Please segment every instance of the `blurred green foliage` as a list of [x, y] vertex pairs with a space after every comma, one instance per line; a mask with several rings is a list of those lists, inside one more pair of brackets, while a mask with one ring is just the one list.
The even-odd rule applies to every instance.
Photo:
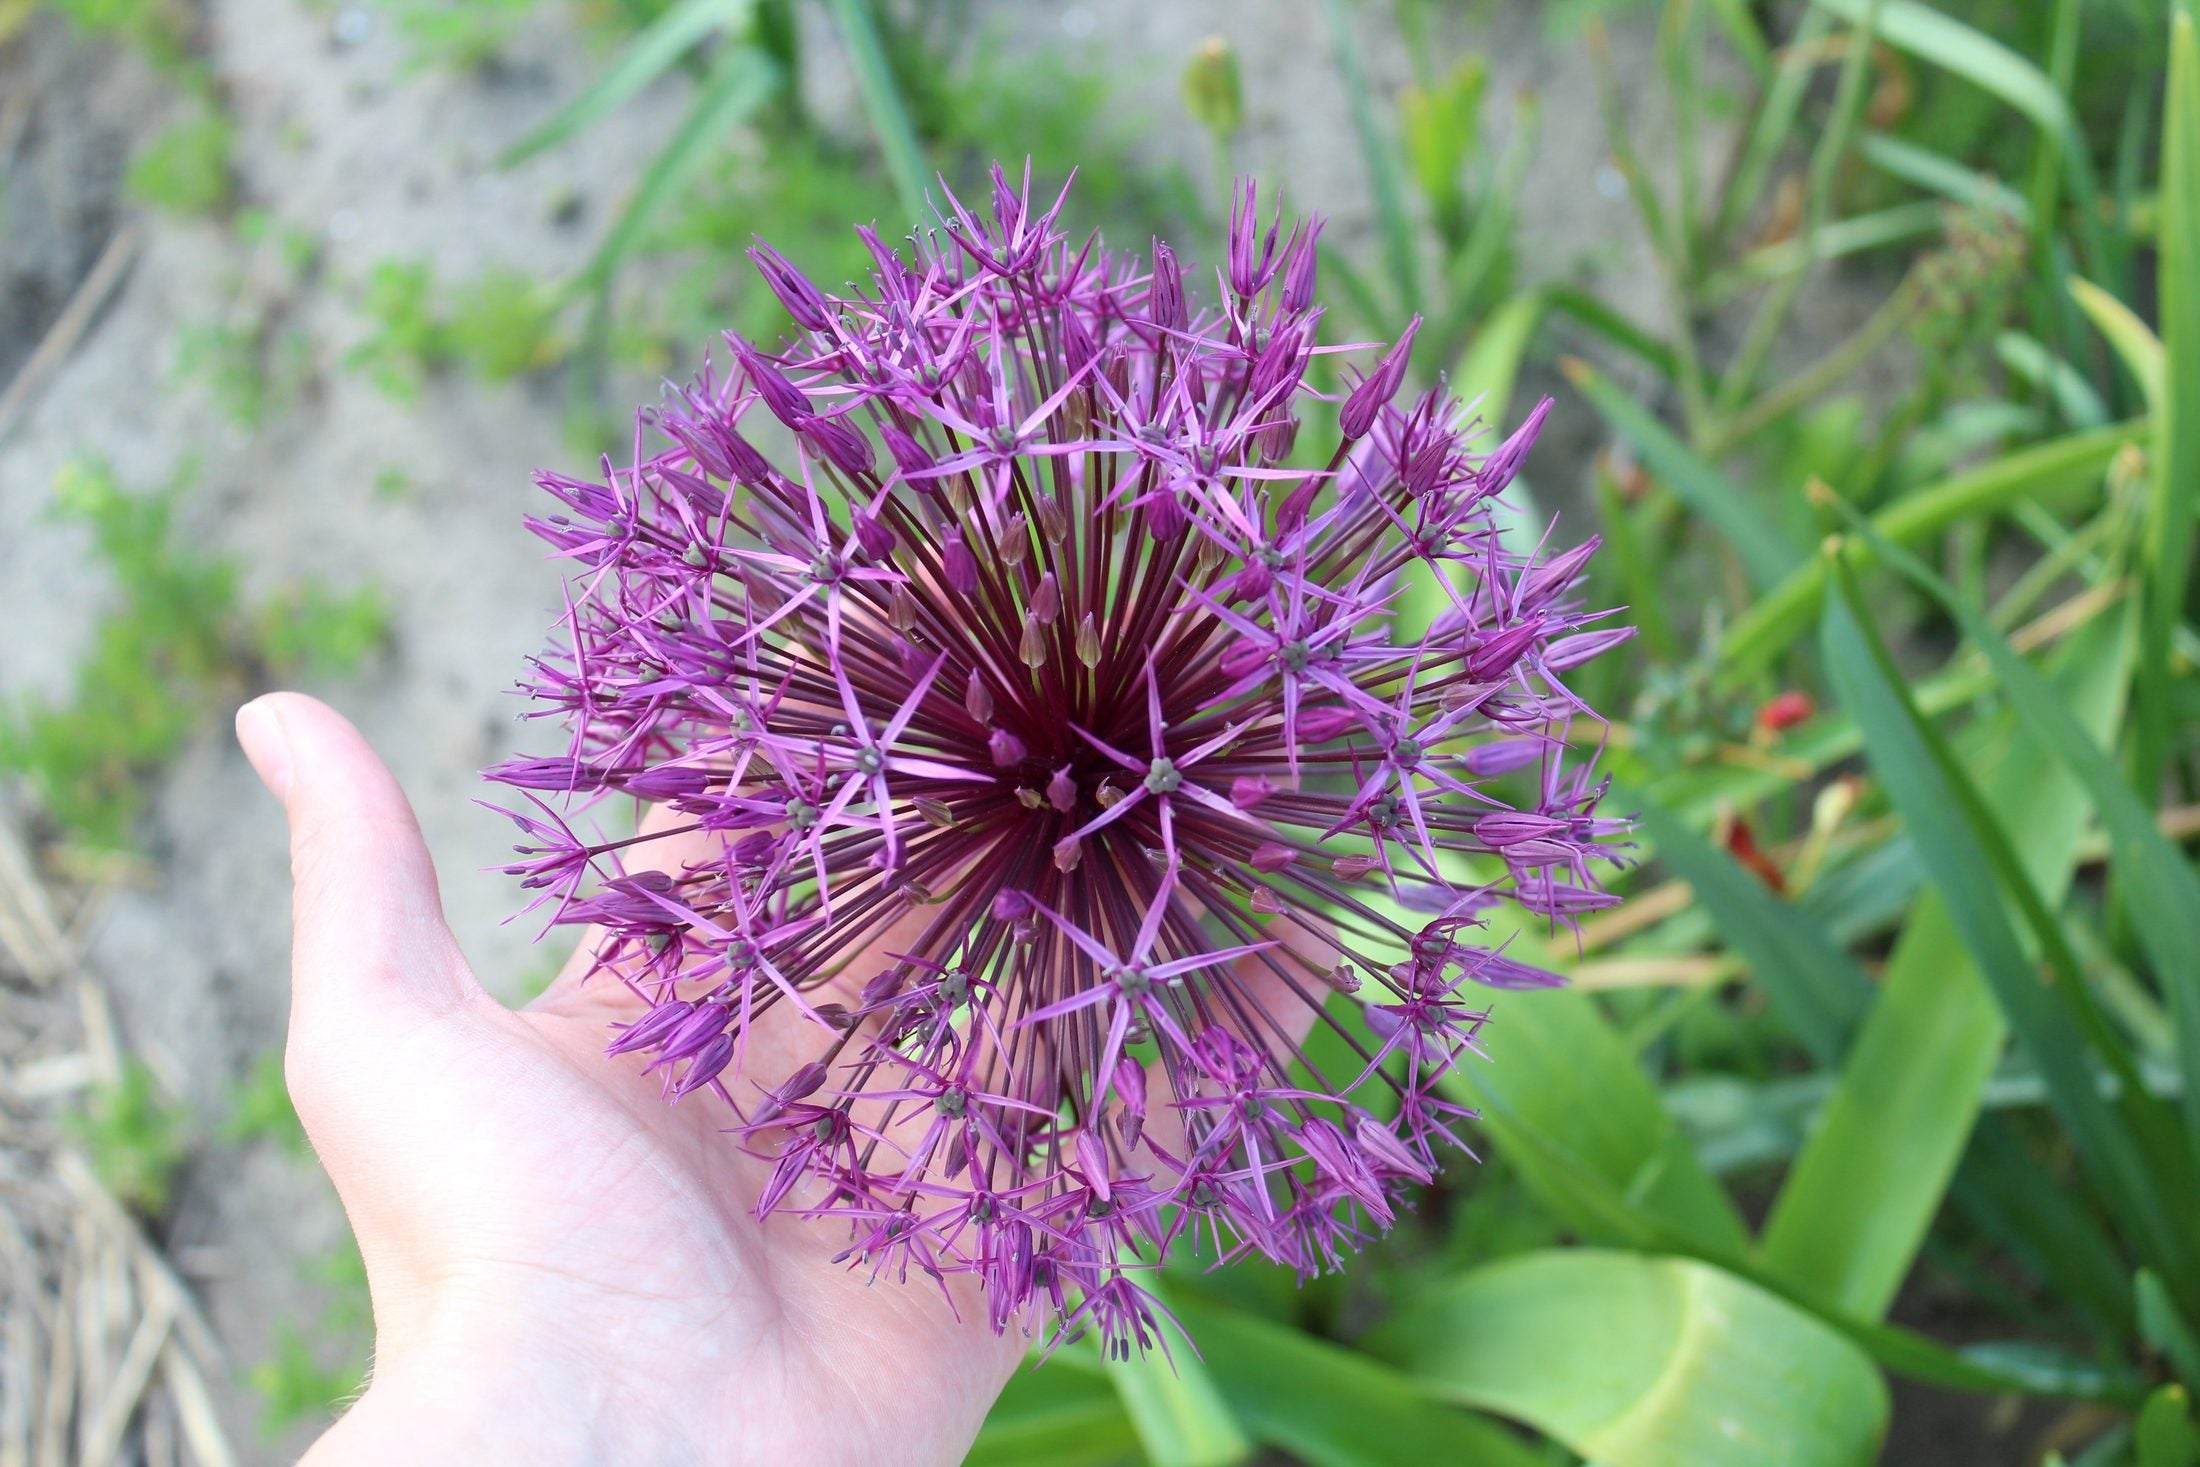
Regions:
[[240, 596], [238, 569], [228, 560], [195, 551], [178, 539], [175, 510], [191, 479], [187, 472], [153, 493], [128, 493], [105, 464], [81, 459], [64, 467], [53, 486], [53, 513], [87, 527], [94, 554], [113, 583], [112, 601], [92, 629], [90, 648], [66, 700], [0, 709], [0, 771], [22, 775], [60, 829], [89, 847], [127, 847], [144, 798], [144, 775], [180, 750], [212, 711], [233, 697], [256, 670], [342, 672], [356, 665], [381, 638], [387, 619], [376, 593], [298, 592], [288, 603], [250, 609]]
[[158, 1217], [168, 1205], [173, 1179], [188, 1153], [189, 1112], [161, 1097], [157, 1081], [141, 1062], [128, 1060], [116, 1080], [96, 1087], [81, 1108], [67, 1117], [69, 1131], [85, 1149], [96, 1174], [115, 1198], [144, 1217]]
[[[1315, 34], [1365, 199], [1334, 201], [1322, 265], [1331, 339], [1393, 334], [1409, 314], [1427, 318], [1415, 363], [1505, 426], [1545, 387], [1598, 449], [1579, 484], [1535, 460], [1512, 495], [1524, 535], [1587, 504], [1605, 538], [1596, 591], [1642, 628], [1637, 654], [1587, 668], [1580, 689], [1609, 717], [1616, 804], [1643, 814], [1629, 904], [1577, 936], [1517, 932], [1513, 951], [1569, 970], [1572, 991], [1507, 996], [1457, 1097], [1480, 1108], [1484, 1166], [1453, 1172], [1354, 1269], [1305, 1284], [1255, 1264], [1165, 1279], [1208, 1354], [1180, 1376], [1065, 1357], [1012, 1386], [974, 1461], [1227, 1460], [1260, 1450], [1327, 1464], [1426, 1459], [1428, 1443], [1487, 1462], [1598, 1460], [1633, 1467], [1771, 1460], [1757, 1432], [1792, 1434], [1791, 1462], [1865, 1460], [1887, 1421], [1883, 1380], [1948, 1400], [2006, 1457], [2154, 1467], [2193, 1461], [2200, 1368], [2200, 898], [2189, 847], [2200, 824], [2200, 651], [2190, 570], [2200, 437], [2200, 68], [2184, 0], [1574, 0], [1542, 8], [1545, 33], [1591, 60], [1596, 96], [1539, 99], [1473, 41], [1494, 9], [1421, 0], [1324, 0]], [[555, 203], [596, 232], [589, 262], [557, 280], [499, 267], [445, 279], [426, 260], [384, 259], [348, 283], [359, 328], [340, 360], [395, 399], [418, 400], [441, 375], [562, 383], [578, 443], [622, 440], [623, 375], [683, 376], [724, 328], [771, 341], [786, 323], [740, 254], [760, 234], [829, 286], [865, 271], [852, 221], [900, 233], [937, 170], [958, 188], [1026, 155], [1047, 182], [1079, 168], [1076, 212], [1130, 245], [1160, 232], [1216, 259], [1219, 188], [1259, 120], [1296, 103], [1241, 30], [1175, 58], [1173, 112], [1132, 111], [1109, 44], [1031, 54], [950, 0], [383, 1], [415, 67], [495, 74], [536, 24], [586, 32], [597, 76], [505, 156], [552, 154], [647, 89], [684, 100], [685, 119], [616, 180], [558, 180]], [[310, 588], [241, 606], [233, 568], [174, 543], [171, 490], [135, 497], [81, 465], [56, 496], [90, 530], [118, 590], [68, 701], [0, 715], [0, 767], [24, 773], [64, 829], [110, 845], [126, 839], [138, 781], [260, 664], [342, 671], [379, 641], [386, 606]], [[242, 210], [231, 134], [195, 67], [186, 15], [156, 0], [54, 0], [81, 30], [131, 46], [179, 78], [196, 111], [139, 151], [127, 190], [150, 208], [226, 222], [246, 249], [284, 253], [288, 290], [315, 289], [313, 246]], [[217, 311], [178, 342], [177, 371], [246, 432], [281, 418], [316, 350], [267, 310]], [[330, 1410], [354, 1385], [363, 1278], [338, 1259], [327, 1311], [253, 1373], [276, 1424]], [[1633, 226], [1524, 251], [1518, 221], [1528, 189], [1592, 190], [1622, 200]], [[166, 1176], [181, 1143], [144, 1081], [104, 1103], [121, 1170]], [[1599, 110], [1610, 167], [1587, 179], [1537, 171], [1540, 121], [1558, 104]], [[297, 1142], [272, 1062], [238, 1092], [230, 1136]], [[853, 80], [856, 108], [819, 115], [813, 48]], [[1639, 250], [1655, 273], [1623, 293], [1603, 273]], [[2024, 1435], [1998, 1434], [1997, 1401], [2029, 1402]], [[394, 466], [372, 492], [410, 492]]]

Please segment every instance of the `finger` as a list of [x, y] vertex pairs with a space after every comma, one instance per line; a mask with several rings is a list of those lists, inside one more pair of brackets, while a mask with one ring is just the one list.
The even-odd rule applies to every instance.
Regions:
[[410, 806], [396, 781], [349, 721], [316, 700], [294, 693], [274, 693], [245, 704], [235, 717], [238, 740], [266, 787], [282, 802], [289, 826], [293, 876], [293, 1034], [355, 1033], [443, 1013], [481, 994], [443, 917], [433, 865]]

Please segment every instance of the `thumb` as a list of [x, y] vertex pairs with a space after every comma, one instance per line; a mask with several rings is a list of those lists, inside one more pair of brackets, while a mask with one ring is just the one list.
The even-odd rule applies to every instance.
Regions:
[[254, 699], [236, 713], [237, 738], [265, 786], [283, 803], [289, 828], [293, 878], [293, 1040], [319, 1032], [354, 1033], [445, 1012], [481, 993], [444, 920], [432, 862], [409, 804], [394, 778], [351, 723], [325, 705], [301, 694], [281, 692]]

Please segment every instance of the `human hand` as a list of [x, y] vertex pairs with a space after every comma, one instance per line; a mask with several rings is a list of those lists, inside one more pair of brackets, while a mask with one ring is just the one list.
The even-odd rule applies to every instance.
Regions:
[[[355, 729], [327, 707], [297, 694], [273, 694], [239, 710], [239, 741], [289, 819], [294, 877], [294, 990], [285, 1069], [298, 1112], [356, 1232], [369, 1277], [376, 1328], [375, 1374], [365, 1396], [311, 1450], [310, 1463], [956, 1462], [1026, 1345], [990, 1332], [971, 1280], [951, 1277], [941, 1292], [834, 1265], [832, 1230], [752, 1215], [767, 1168], [723, 1134], [724, 1112], [698, 1104], [664, 1105], [656, 1080], [602, 1056], [611, 1021], [637, 1006], [615, 983], [578, 984], [584, 958], [523, 1012], [505, 1010], [477, 982], [442, 915], [432, 863], [403, 792]], [[771, 1085], [814, 1055], [814, 1028], [785, 1011], [752, 1032], [744, 1076]], [[674, 840], [649, 845], [661, 864], [680, 859]]]

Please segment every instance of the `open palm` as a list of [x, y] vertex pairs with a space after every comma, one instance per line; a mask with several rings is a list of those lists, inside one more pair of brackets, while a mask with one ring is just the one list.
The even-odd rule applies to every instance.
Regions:
[[[294, 1000], [286, 1066], [295, 1103], [360, 1239], [377, 1316], [377, 1369], [367, 1396], [316, 1446], [314, 1461], [957, 1461], [1020, 1355], [1024, 1341], [992, 1334], [968, 1281], [898, 1283], [832, 1263], [833, 1230], [752, 1215], [767, 1168], [723, 1134], [726, 1111], [703, 1096], [669, 1107], [637, 1063], [603, 1059], [609, 1024], [632, 1009], [617, 985], [562, 980], [525, 1012], [504, 1010], [478, 984], [442, 917], [432, 864], [400, 788], [351, 725], [313, 699], [279, 693], [240, 713], [239, 738], [290, 818], [295, 883]], [[811, 1057], [814, 1038], [793, 1019], [753, 1035], [742, 1084], [771, 1083]]]

